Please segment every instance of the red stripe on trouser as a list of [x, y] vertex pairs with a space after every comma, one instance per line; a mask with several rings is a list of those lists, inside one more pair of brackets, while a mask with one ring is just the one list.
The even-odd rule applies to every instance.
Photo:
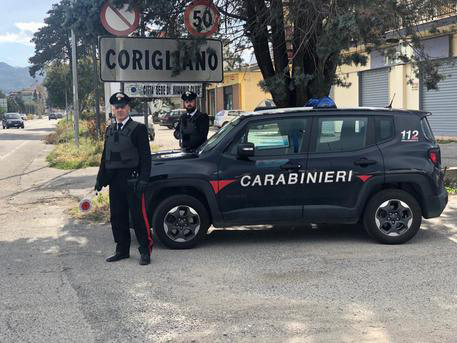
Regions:
[[147, 216], [145, 202], [144, 193], [142, 193], [141, 201], [143, 218], [145, 223], [146, 228], [148, 237], [148, 244], [149, 254], [151, 254], [152, 250], [153, 243], [151, 235], [151, 230], [149, 224], [149, 222]]

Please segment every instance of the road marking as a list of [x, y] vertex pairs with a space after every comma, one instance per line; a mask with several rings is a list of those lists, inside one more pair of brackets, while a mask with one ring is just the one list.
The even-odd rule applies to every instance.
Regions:
[[26, 141], [22, 143], [15, 148], [11, 151], [5, 155], [1, 156], [0, 157], [0, 161], [4, 159], [12, 154], [17, 150], [23, 146], [24, 145], [30, 142], [28, 141]]

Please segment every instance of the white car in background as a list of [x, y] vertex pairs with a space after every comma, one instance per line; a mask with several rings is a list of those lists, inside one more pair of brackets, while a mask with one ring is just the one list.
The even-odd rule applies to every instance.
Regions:
[[223, 110], [215, 114], [214, 126], [218, 128], [220, 128], [235, 118], [240, 116], [241, 114], [245, 112], [241, 110]]

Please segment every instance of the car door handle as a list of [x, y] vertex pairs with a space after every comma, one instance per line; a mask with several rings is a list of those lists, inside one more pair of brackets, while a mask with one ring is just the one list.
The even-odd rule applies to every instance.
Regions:
[[298, 170], [302, 168], [301, 164], [297, 164], [287, 163], [282, 165], [281, 164], [280, 169], [285, 170]]
[[364, 158], [361, 158], [361, 159], [354, 161], [354, 165], [362, 166], [366, 166], [376, 164], [377, 162], [376, 160], [372, 160]]

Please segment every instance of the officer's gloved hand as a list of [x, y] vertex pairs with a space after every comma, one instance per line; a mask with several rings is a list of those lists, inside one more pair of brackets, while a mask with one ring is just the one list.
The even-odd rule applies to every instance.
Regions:
[[148, 183], [147, 182], [142, 180], [138, 180], [135, 186], [135, 193], [140, 196], [143, 194], [146, 189]]
[[97, 180], [95, 185], [94, 188], [95, 191], [99, 192], [101, 191], [103, 187], [99, 181]]

